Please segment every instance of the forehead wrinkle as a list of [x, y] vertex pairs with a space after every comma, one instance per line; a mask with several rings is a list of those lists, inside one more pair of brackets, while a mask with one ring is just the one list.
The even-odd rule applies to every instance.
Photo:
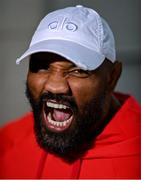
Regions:
[[59, 70], [68, 70], [72, 68], [77, 67], [75, 64], [70, 61], [66, 59], [67, 60], [61, 59], [57, 59], [55, 60], [51, 60], [53, 61], [49, 63], [49, 65], [51, 68], [55, 68]]

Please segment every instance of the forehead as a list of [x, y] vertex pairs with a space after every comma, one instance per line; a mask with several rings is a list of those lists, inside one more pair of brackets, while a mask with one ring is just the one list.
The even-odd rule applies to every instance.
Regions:
[[65, 66], [71, 67], [75, 67], [76, 65], [74, 63], [67, 59], [61, 56], [54, 53], [42, 52], [38, 53], [36, 53], [31, 55], [30, 58], [30, 65], [40, 64], [42, 63], [46, 65], [52, 64], [54, 63], [63, 64]]

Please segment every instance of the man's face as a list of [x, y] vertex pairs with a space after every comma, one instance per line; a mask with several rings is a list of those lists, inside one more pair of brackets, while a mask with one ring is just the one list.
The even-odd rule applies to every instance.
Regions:
[[106, 101], [108, 94], [107, 89], [107, 77], [105, 73], [105, 70], [102, 66], [96, 70], [92, 72], [85, 71], [77, 67], [71, 62], [66, 60], [60, 56], [54, 54], [46, 53], [38, 53], [31, 56], [28, 76], [27, 79], [27, 96], [30, 102], [33, 109], [34, 116], [35, 122], [35, 131], [38, 143], [46, 150], [59, 155], [64, 156], [81, 150], [94, 139], [99, 130], [98, 126], [107, 112], [106, 111]]

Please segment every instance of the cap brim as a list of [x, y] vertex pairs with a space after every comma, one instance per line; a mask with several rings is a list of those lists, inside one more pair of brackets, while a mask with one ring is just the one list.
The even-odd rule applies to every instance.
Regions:
[[105, 56], [95, 51], [81, 45], [70, 41], [64, 40], [46, 40], [33, 45], [19, 58], [16, 61], [17, 65], [18, 64], [25, 58], [31, 55], [32, 54], [40, 52], [49, 52], [57, 54], [62, 56], [68, 60], [69, 60], [75, 64], [79, 67], [86, 70], [93, 70], [100, 66], [104, 60], [105, 58]]

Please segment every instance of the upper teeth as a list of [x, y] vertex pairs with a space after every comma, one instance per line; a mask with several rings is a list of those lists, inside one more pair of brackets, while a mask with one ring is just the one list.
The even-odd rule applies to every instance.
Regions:
[[68, 107], [66, 105], [54, 103], [52, 102], [48, 102], [46, 103], [48, 107], [59, 109], [67, 109]]

